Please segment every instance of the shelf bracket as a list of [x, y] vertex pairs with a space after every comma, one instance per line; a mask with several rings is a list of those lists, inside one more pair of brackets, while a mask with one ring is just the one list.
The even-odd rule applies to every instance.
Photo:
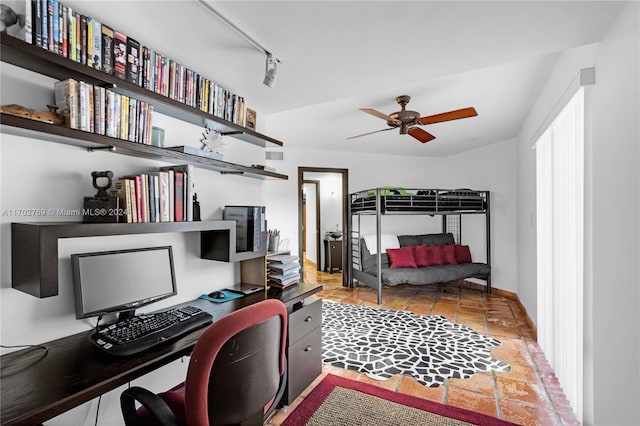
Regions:
[[223, 136], [235, 135], [239, 134], [243, 134], [246, 132], [240, 131], [232, 131], [230, 132], [221, 132], [219, 133]]
[[106, 150], [111, 152], [115, 152], [116, 151], [116, 147], [111, 145], [110, 146], [98, 147], [88, 147], [87, 150], [89, 152], [101, 151]]
[[242, 171], [221, 171], [220, 173], [224, 175], [225, 174], [238, 175], [242, 175], [246, 172]]

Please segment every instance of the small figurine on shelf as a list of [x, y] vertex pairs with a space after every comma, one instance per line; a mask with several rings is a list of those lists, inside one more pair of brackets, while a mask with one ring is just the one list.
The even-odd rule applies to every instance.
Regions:
[[224, 154], [224, 148], [223, 135], [219, 132], [213, 129], [206, 127], [204, 133], [202, 133], [203, 138], [199, 141], [202, 143], [202, 150], [211, 152], [215, 152], [221, 156]]
[[200, 204], [197, 198], [197, 193], [194, 193], [193, 198], [193, 221], [201, 221], [200, 208]]
[[[107, 193], [112, 184], [113, 172], [109, 171], [93, 171], [91, 175], [93, 179], [93, 187], [98, 190], [94, 197], [84, 197], [83, 223], [118, 223], [120, 214], [119, 209], [119, 197]], [[103, 185], [99, 184], [98, 179], [106, 178], [108, 180]]]

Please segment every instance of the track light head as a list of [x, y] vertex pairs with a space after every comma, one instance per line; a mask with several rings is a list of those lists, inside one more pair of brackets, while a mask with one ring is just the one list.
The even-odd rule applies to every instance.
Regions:
[[266, 63], [265, 70], [265, 76], [263, 82], [267, 87], [273, 88], [276, 82], [277, 78], [277, 66], [280, 61], [271, 54], [272, 53], [267, 53]]

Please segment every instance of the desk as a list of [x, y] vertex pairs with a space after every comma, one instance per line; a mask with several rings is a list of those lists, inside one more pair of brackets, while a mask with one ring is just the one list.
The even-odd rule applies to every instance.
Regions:
[[[50, 419], [175, 360], [190, 353], [205, 327], [133, 357], [114, 357], [99, 350], [89, 340], [92, 330], [44, 343], [49, 349], [48, 355], [36, 362], [27, 361], [38, 352], [22, 350], [4, 355], [0, 358], [3, 367], [18, 362], [17, 366], [4, 368], [1, 380], [1, 425], [35, 425]], [[226, 314], [264, 299], [264, 291], [224, 303], [214, 303], [199, 299], [185, 303], [199, 307], [213, 315], [214, 321]], [[283, 300], [290, 313], [295, 304], [320, 291], [322, 286], [315, 284], [304, 283], [284, 289], [270, 288], [268, 297]]]

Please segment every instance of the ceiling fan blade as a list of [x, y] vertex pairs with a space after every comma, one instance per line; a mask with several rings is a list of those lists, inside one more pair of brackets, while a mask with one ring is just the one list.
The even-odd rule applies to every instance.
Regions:
[[471, 107], [461, 109], [438, 114], [422, 117], [417, 121], [423, 125], [431, 124], [453, 120], [472, 117], [478, 115], [476, 109]]
[[393, 123], [398, 125], [401, 123], [399, 120], [395, 119], [388, 115], [378, 111], [374, 109], [366, 108], [360, 108], [360, 110], [367, 113], [377, 117]]
[[428, 142], [436, 138], [432, 135], [426, 131], [418, 127], [414, 127], [410, 129], [409, 129], [407, 133], [421, 142], [424, 143]]
[[388, 127], [390, 128], [387, 128], [370, 132], [346, 138], [347, 139], [352, 139], [368, 135], [380, 132], [395, 129], [392, 127]]

